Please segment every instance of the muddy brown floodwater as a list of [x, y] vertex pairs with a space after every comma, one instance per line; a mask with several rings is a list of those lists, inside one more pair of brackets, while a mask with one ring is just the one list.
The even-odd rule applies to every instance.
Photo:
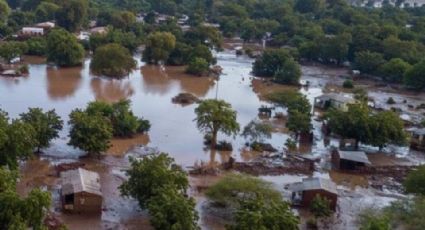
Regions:
[[[259, 154], [247, 151], [244, 147], [246, 141], [238, 135], [234, 138], [220, 135], [218, 139], [231, 141], [234, 147], [232, 152], [210, 152], [204, 149], [203, 136], [196, 127], [194, 111], [196, 104], [182, 106], [172, 103], [172, 98], [183, 92], [190, 93], [201, 99], [214, 98], [223, 99], [230, 103], [238, 113], [237, 119], [242, 128], [253, 119], [258, 119], [258, 108], [263, 105], [269, 105], [264, 99], [264, 94], [285, 89], [289, 87], [263, 82], [250, 75], [253, 60], [244, 56], [237, 57], [232, 50], [217, 53], [218, 64], [224, 69], [220, 79], [185, 75], [183, 67], [170, 67], [150, 66], [140, 62], [140, 56], [135, 56], [139, 68], [126, 78], [113, 80], [92, 76], [89, 71], [90, 59], [86, 59], [82, 67], [56, 69], [48, 66], [41, 58], [27, 57], [23, 59], [29, 63], [29, 76], [24, 78], [0, 78], [0, 108], [6, 111], [13, 118], [26, 111], [30, 107], [40, 107], [47, 110], [54, 109], [67, 123], [69, 114], [73, 109], [85, 107], [88, 102], [96, 100], [115, 102], [121, 99], [131, 99], [134, 113], [151, 121], [152, 127], [148, 135], [139, 135], [132, 139], [114, 139], [106, 157], [99, 159], [78, 159], [84, 153], [67, 145], [69, 128], [66, 124], [60, 135], [41, 156], [23, 164], [21, 172], [22, 179], [18, 186], [19, 193], [25, 195], [31, 188], [41, 186], [51, 191], [56, 202], [54, 208], [59, 214], [58, 199], [58, 185], [56, 177], [52, 173], [52, 165], [63, 162], [83, 161], [87, 168], [98, 172], [101, 176], [104, 195], [104, 209], [101, 216], [94, 217], [65, 215], [60, 214], [61, 219], [72, 229], [149, 229], [149, 223], [146, 212], [138, 209], [136, 201], [119, 197], [118, 187], [125, 178], [122, 170], [128, 168], [128, 159], [124, 156], [127, 151], [138, 145], [149, 146], [170, 154], [177, 162], [185, 167], [203, 163], [213, 166], [226, 161], [232, 156], [239, 161], [248, 161]], [[346, 229], [354, 225], [352, 203], [359, 209], [369, 203], [370, 199], [381, 199], [384, 203], [390, 200], [367, 187], [367, 180], [362, 177], [350, 178], [346, 175], [328, 171], [329, 146], [324, 144], [319, 122], [313, 119], [315, 141], [312, 146], [301, 146], [300, 151], [322, 157], [319, 170], [315, 175], [331, 178], [337, 182], [344, 195], [340, 203], [338, 226]], [[339, 76], [347, 74], [347, 69], [329, 68], [318, 66], [302, 66], [302, 81], [309, 81], [310, 87], [299, 89], [311, 102], [325, 90], [336, 90], [343, 80]], [[390, 147], [384, 150], [394, 154], [390, 157], [385, 154], [374, 156], [372, 160], [380, 165], [424, 160], [419, 153], [409, 152], [407, 148]], [[224, 224], [211, 215], [205, 214], [202, 207], [206, 200], [201, 190], [192, 193], [198, 201], [197, 207], [201, 215], [200, 221], [203, 229], [223, 229]], [[285, 120], [265, 119], [274, 126], [274, 133], [268, 142], [281, 152], [289, 136], [284, 124]], [[406, 99], [408, 104], [419, 104], [424, 95], [403, 95], [390, 90], [371, 87], [369, 91], [372, 97], [382, 101], [380, 92], [388, 92], [400, 101]], [[302, 175], [263, 176], [263, 178], [275, 184], [278, 189], [285, 193], [284, 184], [302, 180]], [[218, 177], [191, 177], [192, 188], [204, 188], [210, 186]], [[378, 149], [365, 146], [361, 146], [368, 150], [376, 151]], [[337, 145], [337, 141], [332, 139], [330, 145]]]

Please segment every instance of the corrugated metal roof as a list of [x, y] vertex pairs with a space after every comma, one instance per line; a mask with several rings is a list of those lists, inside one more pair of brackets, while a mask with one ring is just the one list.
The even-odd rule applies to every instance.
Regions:
[[77, 169], [61, 172], [62, 188], [62, 195], [75, 194], [73, 193], [85, 192], [102, 196], [100, 182], [100, 178], [98, 173], [90, 171], [80, 168]]
[[338, 152], [341, 160], [342, 159], [343, 159], [351, 161], [359, 162], [367, 164], [371, 164], [365, 152], [361, 151], [343, 151], [339, 150]]
[[313, 190], [318, 190], [322, 189], [335, 194], [338, 194], [336, 184], [330, 180], [329, 179], [321, 178], [315, 177], [317, 178], [304, 178], [302, 182], [292, 183], [294, 184], [289, 185], [289, 189], [294, 192], [304, 191]]

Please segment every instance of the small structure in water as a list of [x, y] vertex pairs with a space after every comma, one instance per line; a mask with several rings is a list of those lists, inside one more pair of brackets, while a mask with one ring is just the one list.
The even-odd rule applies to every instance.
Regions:
[[318, 108], [323, 109], [333, 108], [340, 109], [345, 111], [348, 110], [348, 105], [351, 104], [355, 103], [355, 99], [351, 96], [343, 95], [345, 94], [333, 93], [327, 93], [329, 94], [324, 94], [315, 98], [314, 101], [314, 106]]
[[61, 172], [60, 176], [62, 184], [61, 193], [61, 198], [63, 210], [68, 212], [75, 213], [101, 213], [102, 207], [102, 195], [100, 183], [100, 178], [98, 173], [90, 171], [80, 168], [77, 169]]
[[331, 154], [331, 160], [333, 167], [334, 168], [340, 170], [358, 170], [368, 165], [372, 165], [368, 158], [365, 152], [361, 151], [345, 151], [334, 149]]
[[292, 204], [295, 206], [305, 207], [309, 207], [316, 196], [319, 195], [320, 197], [328, 199], [330, 202], [330, 207], [332, 210], [336, 210], [338, 195], [337, 188], [335, 183], [327, 179], [321, 178], [315, 177], [317, 178], [304, 178], [302, 182], [297, 182], [289, 185], [289, 189], [292, 193], [291, 198]]
[[275, 108], [271, 107], [269, 107], [262, 105], [264, 106], [262, 106], [258, 109], [259, 113], [259, 116], [264, 116], [268, 118], [270, 118], [272, 115], [272, 110]]
[[425, 128], [415, 128], [411, 130], [410, 131], [411, 135], [410, 142], [410, 146], [411, 148], [416, 150], [425, 151]]

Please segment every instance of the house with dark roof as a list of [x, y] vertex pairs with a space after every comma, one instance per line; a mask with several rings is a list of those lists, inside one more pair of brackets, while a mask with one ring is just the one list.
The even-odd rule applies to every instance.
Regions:
[[75, 213], [101, 213], [102, 205], [102, 195], [100, 182], [100, 178], [98, 173], [90, 171], [80, 168], [77, 169], [61, 172], [60, 176], [61, 180], [61, 198], [63, 210], [68, 212]]
[[338, 195], [336, 184], [330, 180], [324, 178], [320, 178], [316, 177], [317, 178], [304, 178], [301, 182], [297, 182], [289, 185], [289, 189], [292, 193], [291, 194], [291, 200], [293, 205], [308, 208], [316, 196], [321, 196], [319, 197], [325, 198], [330, 201], [330, 207], [332, 210], [336, 210]]
[[368, 157], [365, 152], [361, 151], [346, 151], [335, 149], [331, 151], [331, 159], [332, 165], [334, 169], [343, 170], [358, 170], [366, 166], [371, 165], [371, 163], [368, 158]]

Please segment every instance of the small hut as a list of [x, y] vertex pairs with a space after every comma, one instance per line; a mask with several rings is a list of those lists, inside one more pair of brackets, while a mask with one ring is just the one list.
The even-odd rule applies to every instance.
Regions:
[[345, 151], [334, 149], [331, 154], [331, 158], [332, 164], [335, 169], [342, 170], [358, 170], [362, 167], [364, 167], [371, 164], [365, 152], [361, 151]]
[[422, 151], [425, 151], [425, 128], [417, 128], [410, 130], [411, 135], [410, 142], [410, 146], [413, 150], [414, 149]]
[[306, 207], [310, 207], [311, 203], [317, 195], [327, 199], [330, 201], [330, 207], [332, 210], [336, 210], [338, 195], [336, 184], [331, 181], [327, 179], [321, 178], [304, 178], [302, 182], [293, 183], [289, 185], [289, 189], [292, 193], [291, 198], [293, 205], [308, 208]]
[[80, 168], [77, 169], [61, 172], [61, 178], [62, 184], [61, 197], [62, 205], [64, 210], [73, 213], [100, 213], [102, 208], [102, 197], [99, 174], [95, 172], [90, 171]]
[[351, 104], [355, 103], [355, 99], [350, 95], [346, 95], [337, 93], [327, 93], [329, 94], [324, 94], [315, 98], [314, 101], [314, 106], [318, 108], [323, 109], [333, 108], [340, 109], [344, 111], [348, 110], [348, 105]]

